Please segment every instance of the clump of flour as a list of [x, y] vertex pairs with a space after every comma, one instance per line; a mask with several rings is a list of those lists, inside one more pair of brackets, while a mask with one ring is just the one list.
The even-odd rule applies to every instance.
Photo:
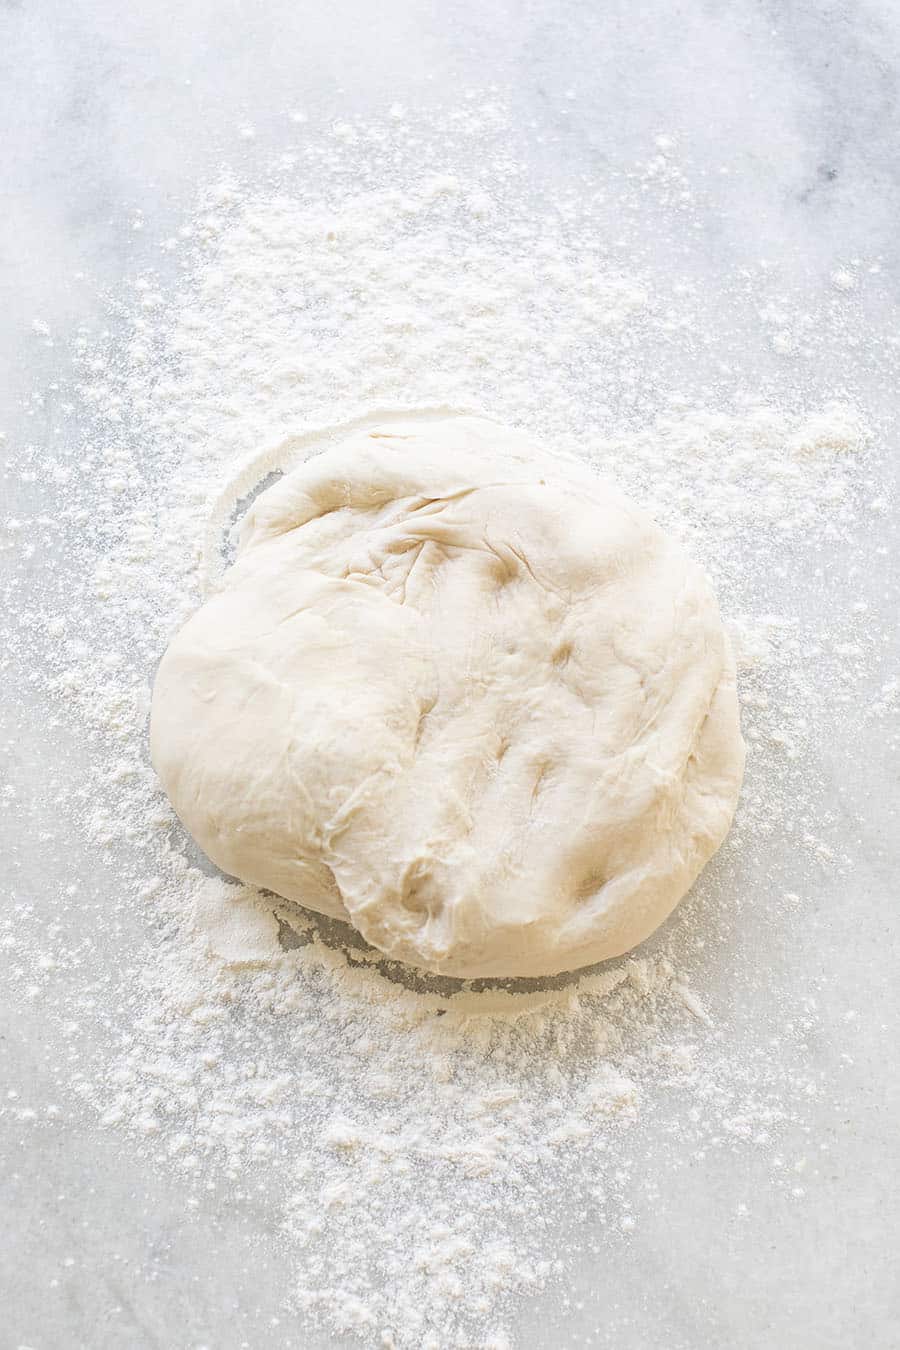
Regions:
[[[818, 806], [815, 735], [876, 665], [878, 637], [863, 608], [819, 626], [784, 582], [858, 539], [887, 502], [873, 460], [877, 434], [849, 388], [824, 392], [768, 369], [748, 386], [697, 284], [642, 254], [641, 210], [648, 199], [675, 232], [696, 194], [670, 148], [625, 174], [557, 195], [531, 179], [516, 158], [502, 109], [471, 102], [438, 127], [405, 111], [382, 126], [343, 124], [318, 135], [298, 123], [296, 145], [273, 165], [211, 186], [184, 227], [112, 303], [108, 332], [77, 335], [71, 388], [40, 391], [33, 408], [69, 430], [63, 445], [11, 447], [12, 473], [41, 479], [43, 500], [30, 519], [8, 518], [3, 543], [23, 578], [42, 548], [41, 601], [8, 621], [7, 660], [20, 659], [48, 709], [48, 730], [77, 746], [68, 773], [49, 778], [45, 797], [105, 875], [102, 906], [66, 889], [53, 930], [32, 931], [26, 899], [11, 907], [1, 931], [24, 995], [68, 1036], [93, 1035], [98, 1054], [60, 1059], [59, 1090], [184, 1178], [190, 1205], [218, 1175], [230, 1179], [235, 1200], [262, 1193], [283, 1251], [287, 1301], [296, 1314], [387, 1347], [505, 1346], [520, 1296], [547, 1282], [566, 1282], [577, 1216], [590, 1216], [593, 1254], [627, 1238], [659, 1197], [649, 1158], [675, 1170], [734, 1147], [764, 1151], [774, 1184], [803, 1195], [781, 1152], [806, 1136], [805, 1105], [821, 1088], [807, 1061], [816, 1000], [800, 981], [773, 989], [770, 1022], [742, 1018], [742, 989], [768, 977], [757, 951], [730, 963], [716, 954], [740, 939], [741, 916], [764, 904], [791, 916], [799, 902], [795, 866], [842, 866]], [[229, 524], [261, 481], [373, 413], [438, 408], [485, 411], [589, 460], [681, 535], [712, 573], [738, 649], [749, 760], [745, 794], [732, 837], [668, 927], [634, 957], [586, 974], [516, 988], [459, 987], [383, 964], [341, 930], [214, 874], [195, 853], [156, 786], [144, 745], [150, 681], [161, 650], [224, 565]], [[838, 282], [816, 310], [809, 297], [768, 299], [765, 273], [734, 279], [734, 318], [801, 335], [772, 343], [785, 360], [839, 345], [845, 321]], [[725, 353], [710, 385], [710, 352]]]

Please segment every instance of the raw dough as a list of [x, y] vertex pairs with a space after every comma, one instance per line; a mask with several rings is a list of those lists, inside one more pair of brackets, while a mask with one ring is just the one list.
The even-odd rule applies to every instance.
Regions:
[[722, 840], [735, 810], [744, 763], [732, 656], [708, 579], [670, 536], [588, 468], [483, 419], [459, 418], [363, 432], [307, 462], [260, 495], [244, 521], [239, 555], [223, 586], [176, 635], [157, 672], [151, 718], [152, 761], [181, 820], [209, 857], [228, 873], [314, 909], [349, 920], [371, 944], [392, 957], [456, 977], [553, 974], [618, 955], [640, 943], [667, 917]]

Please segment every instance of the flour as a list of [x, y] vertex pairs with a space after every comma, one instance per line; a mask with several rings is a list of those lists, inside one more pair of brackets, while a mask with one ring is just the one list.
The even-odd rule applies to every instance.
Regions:
[[[11, 567], [4, 665], [19, 661], [46, 712], [40, 731], [72, 749], [47, 776], [44, 805], [84, 846], [104, 901], [74, 876], [57, 897], [57, 922], [41, 928], [18, 891], [0, 922], [0, 938], [22, 995], [59, 1033], [57, 1112], [79, 1101], [103, 1127], [123, 1132], [157, 1165], [183, 1174], [188, 1207], [223, 1175], [237, 1207], [252, 1193], [278, 1231], [291, 1326], [314, 1322], [386, 1347], [506, 1346], [522, 1300], [544, 1284], [566, 1285], [579, 1243], [601, 1264], [607, 1245], [626, 1241], [660, 1197], [652, 1161], [672, 1172], [733, 1148], [760, 1151], [787, 1203], [801, 1202], [794, 1159], [818, 1153], [804, 1112], [823, 1085], [809, 1069], [807, 1039], [817, 1028], [819, 989], [799, 971], [771, 991], [771, 1016], [743, 1015], [744, 992], [771, 981], [766, 954], [741, 943], [742, 926], [763, 905], [780, 934], [813, 899], [818, 869], [844, 866], [819, 805], [816, 746], [822, 727], [854, 706], [863, 683], [882, 690], [872, 715], [896, 716], [896, 679], [878, 672], [880, 632], [863, 607], [822, 619], [787, 585], [852, 547], [854, 567], [869, 567], [865, 527], [889, 502], [878, 472], [879, 435], [854, 395], [855, 348], [844, 307], [867, 282], [862, 268], [835, 271], [827, 296], [788, 295], [765, 273], [731, 278], [732, 312], [724, 322], [689, 275], [644, 248], [643, 204], [673, 226], [702, 205], [673, 138], [661, 137], [635, 169], [559, 193], [528, 177], [501, 107], [466, 99], [442, 125], [395, 106], [382, 126], [344, 122], [321, 132], [294, 113], [295, 143], [271, 166], [256, 165], [209, 188], [178, 235], [162, 242], [159, 269], [140, 273], [110, 304], [109, 331], [75, 336], [71, 385], [37, 392], [30, 411], [49, 428], [47, 444], [4, 446], [10, 477], [42, 488], [38, 509], [9, 515], [0, 538]], [[215, 875], [192, 851], [148, 768], [145, 741], [150, 679], [163, 647], [225, 565], [229, 525], [264, 478], [375, 412], [441, 408], [490, 412], [600, 466], [690, 546], [712, 573], [739, 655], [749, 775], [733, 836], [676, 918], [632, 958], [584, 975], [512, 987], [457, 986], [382, 963], [343, 931]], [[847, 346], [847, 388], [823, 391], [780, 369], [744, 374], [728, 345], [742, 324], [777, 335], [772, 359], [793, 362]], [[23, 603], [18, 583], [37, 565], [41, 603]], [[11, 1097], [0, 1110], [27, 1124], [29, 1101]]]

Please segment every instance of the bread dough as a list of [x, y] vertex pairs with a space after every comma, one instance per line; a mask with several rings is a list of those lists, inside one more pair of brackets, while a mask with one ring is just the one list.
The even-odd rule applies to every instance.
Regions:
[[187, 622], [168, 648], [155, 679], [151, 721], [152, 760], [179, 817], [208, 856], [224, 871], [310, 908], [349, 920], [370, 943], [393, 958], [456, 977], [554, 974], [619, 955], [645, 939], [669, 914], [721, 842], [734, 814], [744, 763], [732, 653], [704, 572], [635, 505], [577, 461], [550, 454], [523, 435], [485, 420], [460, 417], [361, 432], [289, 473], [258, 497], [243, 523], [239, 554], [220, 591]]

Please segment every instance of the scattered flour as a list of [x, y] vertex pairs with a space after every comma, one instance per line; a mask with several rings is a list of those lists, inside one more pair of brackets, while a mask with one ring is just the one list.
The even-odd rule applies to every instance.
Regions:
[[[44, 799], [101, 872], [100, 892], [67, 884], [52, 928], [35, 926], [24, 886], [0, 918], [0, 939], [22, 992], [71, 1044], [96, 1048], [59, 1059], [59, 1100], [81, 1099], [103, 1126], [124, 1131], [161, 1166], [183, 1172], [189, 1206], [223, 1174], [235, 1205], [261, 1188], [280, 1241], [293, 1314], [385, 1347], [507, 1346], [519, 1296], [549, 1282], [566, 1283], [579, 1219], [590, 1217], [590, 1252], [627, 1238], [659, 1196], [650, 1158], [672, 1169], [699, 1164], [710, 1150], [766, 1150], [774, 1184], [801, 1195], [777, 1141], [809, 1134], [805, 1105], [823, 1086], [808, 1066], [817, 997], [801, 978], [772, 990], [772, 1019], [742, 1018], [743, 992], [768, 979], [765, 955], [741, 949], [740, 921], [764, 901], [779, 923], [801, 900], [788, 883], [797, 848], [807, 869], [842, 867], [817, 798], [815, 738], [876, 667], [879, 636], [862, 607], [820, 626], [785, 577], [817, 572], [888, 504], [877, 478], [877, 434], [849, 391], [785, 390], [778, 372], [742, 373], [699, 285], [642, 250], [642, 204], [674, 222], [700, 207], [669, 136], [632, 172], [558, 192], [532, 179], [516, 158], [502, 108], [467, 100], [440, 126], [395, 104], [384, 125], [340, 123], [324, 134], [293, 113], [294, 146], [274, 164], [224, 179], [204, 194], [187, 224], [110, 304], [108, 330], [75, 336], [71, 383], [34, 394], [35, 442], [3, 447], [11, 480], [41, 486], [36, 509], [1, 526], [9, 570], [3, 668], [17, 667], [62, 750]], [[578, 976], [490, 989], [427, 978], [379, 960], [340, 929], [214, 874], [193, 850], [155, 784], [144, 745], [150, 679], [164, 644], [222, 572], [234, 518], [262, 481], [379, 411], [415, 415], [438, 407], [490, 412], [599, 465], [684, 539], [712, 573], [738, 647], [749, 758], [746, 788], [733, 836], [672, 923], [633, 958]], [[825, 298], [773, 294], [768, 276], [733, 278], [734, 326], [763, 324], [779, 360], [841, 344], [846, 298], [863, 276], [839, 269]], [[882, 684], [883, 714], [897, 713], [896, 679]], [[0, 1111], [27, 1122], [28, 1105], [11, 1099]]]

